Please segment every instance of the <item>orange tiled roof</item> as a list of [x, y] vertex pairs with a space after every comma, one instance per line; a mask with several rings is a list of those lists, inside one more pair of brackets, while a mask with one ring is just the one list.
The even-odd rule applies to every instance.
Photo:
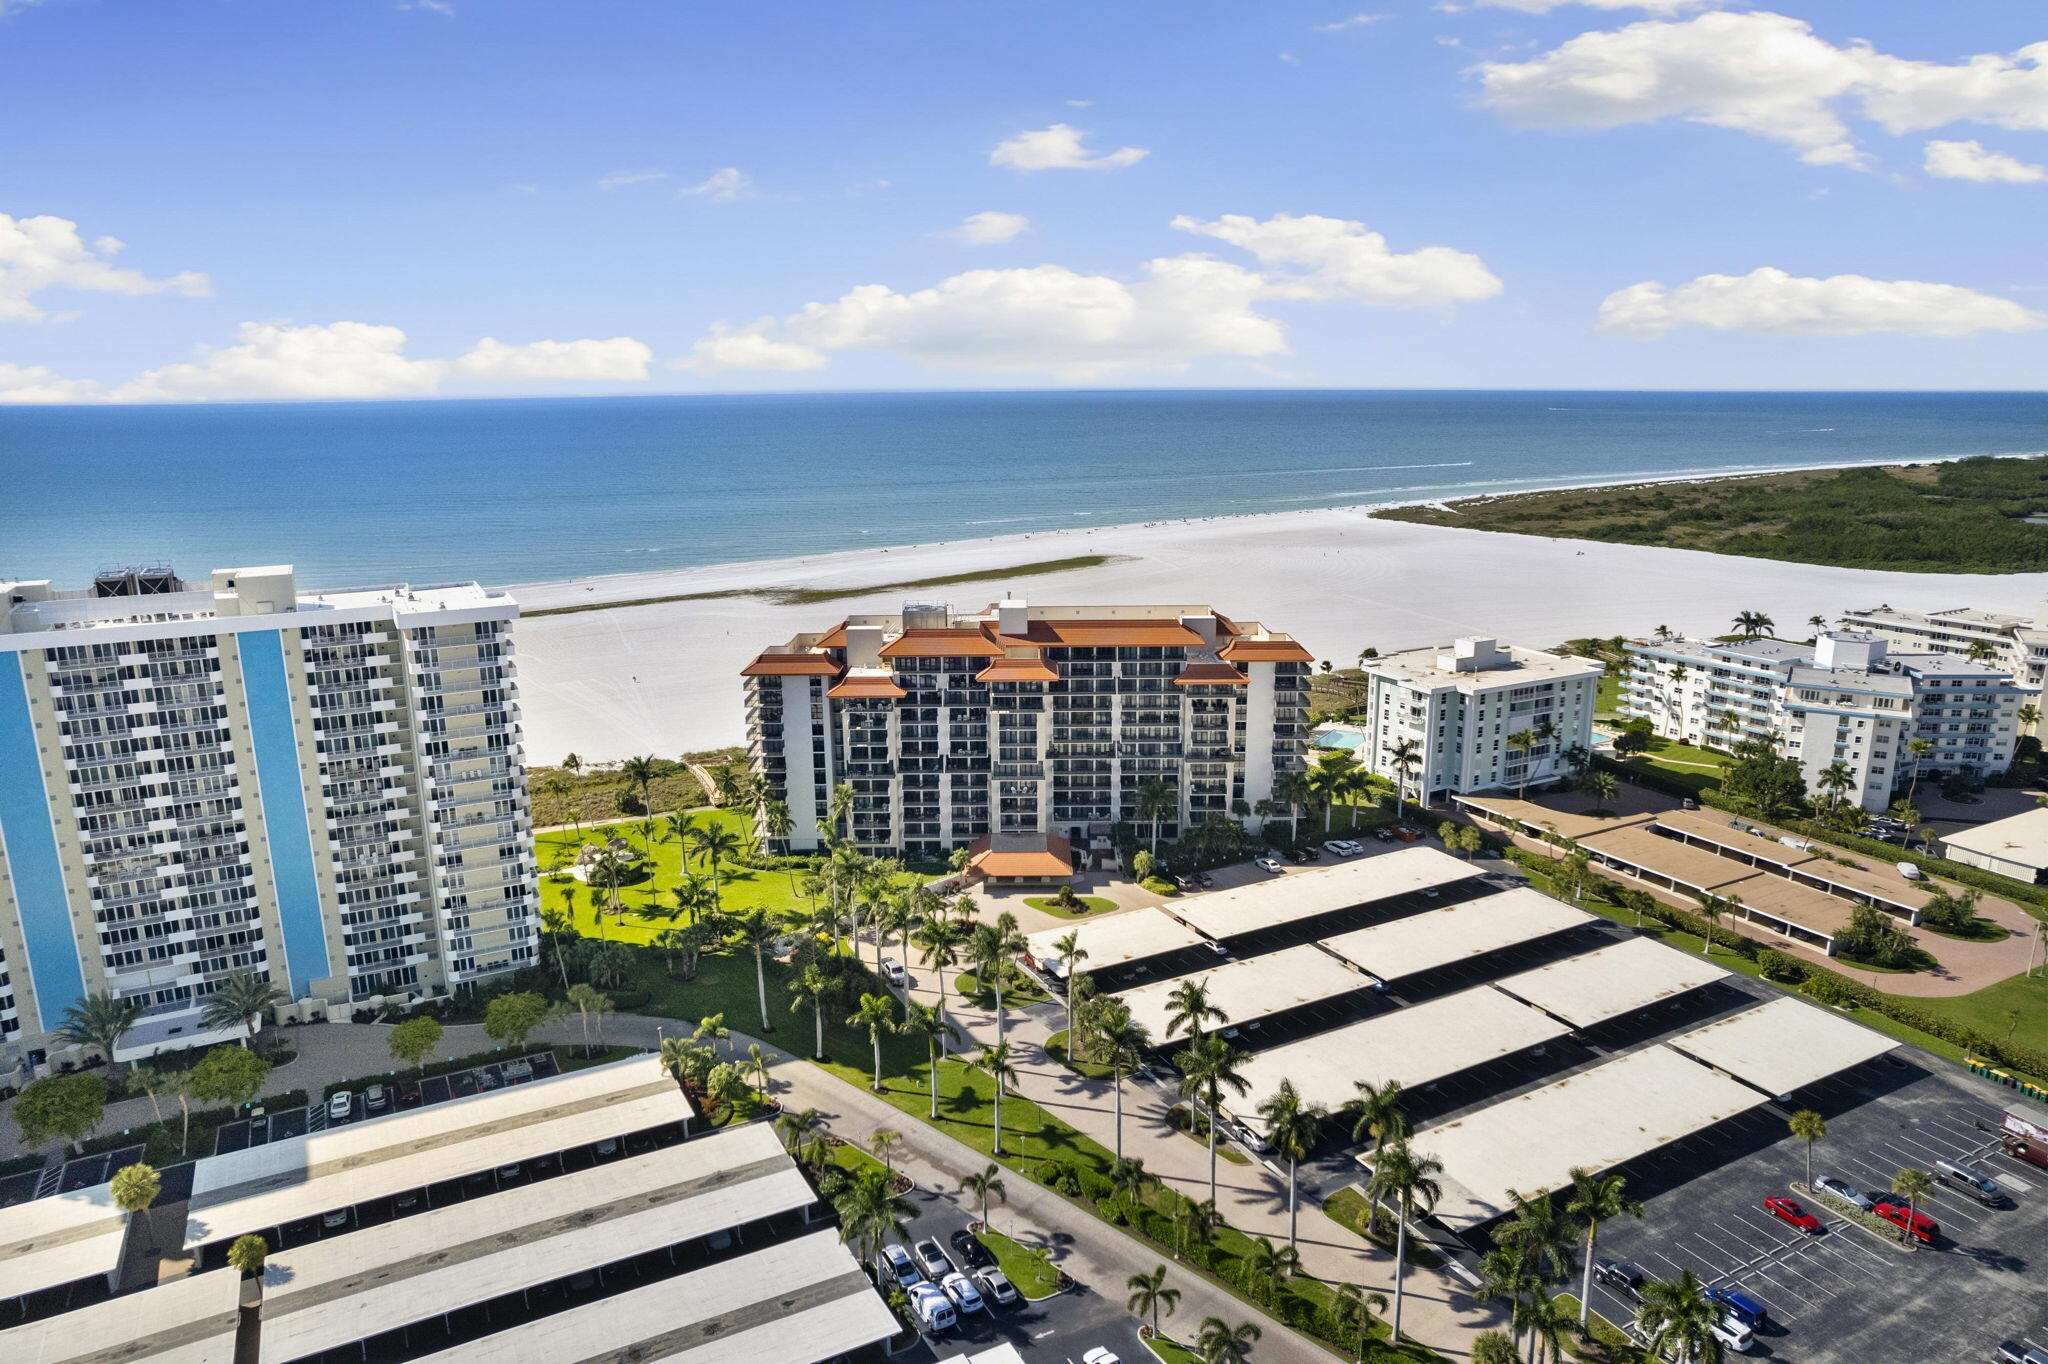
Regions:
[[1001, 658], [1004, 650], [978, 627], [943, 628], [914, 628], [906, 630], [879, 649], [879, 656], [886, 659], [904, 657], [964, 657]]
[[908, 693], [888, 676], [876, 674], [857, 674], [848, 676], [830, 688], [827, 693], [828, 698], [837, 700], [860, 699], [901, 699]]
[[1228, 685], [1246, 684], [1248, 680], [1246, 676], [1230, 665], [1221, 663], [1196, 663], [1183, 668], [1174, 680], [1178, 686], [1221, 684]]
[[1042, 835], [1003, 835], [1001, 847], [995, 846], [994, 836], [985, 835], [970, 844], [969, 870], [991, 877], [1065, 877], [1073, 874], [1070, 842], [1063, 836], [1047, 833]]
[[1219, 657], [1231, 663], [1272, 662], [1313, 662], [1313, 656], [1305, 647], [1290, 639], [1276, 639], [1262, 640], [1238, 638], [1224, 646], [1219, 652]]
[[1031, 621], [1023, 637], [998, 636], [999, 641], [1013, 647], [1026, 645], [1080, 647], [1158, 646], [1199, 647], [1206, 643], [1200, 636], [1175, 620], [1060, 619]]
[[975, 676], [978, 682], [1052, 682], [1058, 680], [1060, 674], [1038, 657], [1025, 658], [997, 658]]
[[816, 648], [844, 648], [846, 644], [846, 623], [842, 621], [832, 627], [816, 641]]
[[742, 669], [742, 676], [836, 676], [840, 671], [840, 666], [821, 654], [764, 652]]

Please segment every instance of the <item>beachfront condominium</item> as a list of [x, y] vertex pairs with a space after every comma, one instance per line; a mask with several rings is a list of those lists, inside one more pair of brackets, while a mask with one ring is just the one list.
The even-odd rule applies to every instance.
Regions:
[[1809, 792], [1819, 798], [1840, 797], [1867, 810], [1884, 810], [1900, 790], [1918, 781], [1955, 779], [1974, 784], [2011, 764], [2023, 694], [2007, 667], [1942, 652], [1890, 652], [1885, 641], [1865, 633], [1823, 633], [1811, 645], [1774, 639], [1701, 641], [1679, 638], [1630, 641], [1629, 668], [1621, 688], [1623, 714], [1646, 717], [1658, 734], [1724, 750], [1746, 738], [1768, 738], [1783, 755], [1798, 759]]
[[143, 1011], [118, 1060], [229, 1035], [200, 1022], [206, 999], [233, 972], [265, 976], [302, 1017], [374, 998], [433, 995], [533, 961], [538, 916], [510, 635], [515, 603], [473, 583], [300, 593], [290, 566], [219, 570], [205, 583], [184, 583], [167, 570], [106, 572], [85, 590], [55, 590], [49, 581], [0, 581], [0, 1058], [15, 1067], [45, 1063], [66, 1010], [89, 993], [133, 1000]]
[[857, 616], [766, 650], [743, 670], [752, 767], [788, 819], [786, 833], [763, 824], [762, 836], [794, 850], [815, 849], [842, 784], [854, 794], [843, 830], [862, 849], [932, 859], [973, 846], [981, 873], [996, 879], [1054, 879], [1059, 859], [1086, 848], [1105, 849], [1117, 822], [1134, 822], [1169, 839], [1204, 819], [1237, 817], [1259, 828], [1277, 777], [1303, 768], [1311, 653], [1286, 635], [1193, 605], [1057, 607], [1007, 600], [974, 614], [954, 615], [946, 606], [912, 605], [897, 613]]
[[[1402, 783], [1411, 797], [1437, 803], [1449, 794], [1539, 784], [1567, 774], [1572, 751], [1590, 752], [1600, 662], [1482, 638], [1460, 638], [1447, 645], [1418, 649], [1366, 660], [1367, 694], [1366, 737], [1355, 753], [1371, 772]], [[1404, 769], [1398, 758], [1411, 753], [1412, 765]]]
[[2048, 668], [2048, 602], [2026, 615], [1960, 608], [1929, 612], [1895, 609], [1888, 605], [1844, 612], [1840, 624], [1854, 632], [1876, 636], [1903, 652], [1931, 652], [1969, 657], [2003, 666], [2023, 689], [2036, 694], [2032, 699], [2037, 705]]

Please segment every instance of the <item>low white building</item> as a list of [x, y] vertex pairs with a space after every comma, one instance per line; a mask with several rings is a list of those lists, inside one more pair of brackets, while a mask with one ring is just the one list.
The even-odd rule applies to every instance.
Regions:
[[[1368, 661], [1367, 741], [1354, 750], [1366, 769], [1392, 780], [1402, 780], [1392, 758], [1404, 740], [1413, 741], [1420, 761], [1406, 779], [1411, 796], [1432, 804], [1453, 793], [1539, 784], [1566, 774], [1565, 755], [1574, 748], [1590, 749], [1598, 679], [1605, 668], [1595, 660], [1561, 655], [1484, 638], [1461, 638], [1446, 646], [1413, 650]], [[1524, 732], [1533, 740], [1525, 749], [1510, 740]]]
[[[1627, 647], [1631, 663], [1621, 688], [1623, 714], [1648, 718], [1659, 734], [1700, 745], [1728, 749], [1747, 737], [1765, 737], [1800, 764], [1810, 794], [1833, 794], [1821, 777], [1840, 761], [1851, 779], [1840, 794], [1866, 810], [1882, 810], [1909, 782], [1954, 776], [1975, 782], [2010, 765], [2018, 733], [2017, 711], [2025, 697], [2008, 668], [1943, 652], [1893, 653], [1873, 635], [1824, 633], [1811, 646], [1772, 638], [1726, 642], [1682, 639], [1632, 641]], [[1925, 739], [1929, 750], [1916, 758], [1909, 745]]]
[[2048, 878], [2048, 808], [2037, 808], [2003, 819], [1955, 831], [1942, 837], [1941, 854], [1948, 860], [2037, 884]]

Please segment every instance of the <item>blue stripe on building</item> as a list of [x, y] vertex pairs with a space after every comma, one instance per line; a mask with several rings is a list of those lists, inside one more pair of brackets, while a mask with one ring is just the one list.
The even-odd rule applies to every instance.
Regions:
[[293, 998], [306, 996], [313, 981], [331, 974], [327, 948], [280, 631], [268, 630], [238, 634], [245, 691], [270, 856], [283, 930], [286, 965]]
[[85, 995], [85, 988], [27, 694], [27, 654], [0, 654], [0, 722], [0, 842], [4, 842], [14, 892], [20, 911], [30, 973], [43, 1032], [55, 1029], [66, 1009]]

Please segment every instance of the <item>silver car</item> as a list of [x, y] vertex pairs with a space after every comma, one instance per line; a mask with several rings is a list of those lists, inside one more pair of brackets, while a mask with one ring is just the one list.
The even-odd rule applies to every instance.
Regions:
[[1820, 1175], [1813, 1181], [1816, 1188], [1865, 1212], [1874, 1211], [1874, 1200], [1844, 1181], [1831, 1175]]

